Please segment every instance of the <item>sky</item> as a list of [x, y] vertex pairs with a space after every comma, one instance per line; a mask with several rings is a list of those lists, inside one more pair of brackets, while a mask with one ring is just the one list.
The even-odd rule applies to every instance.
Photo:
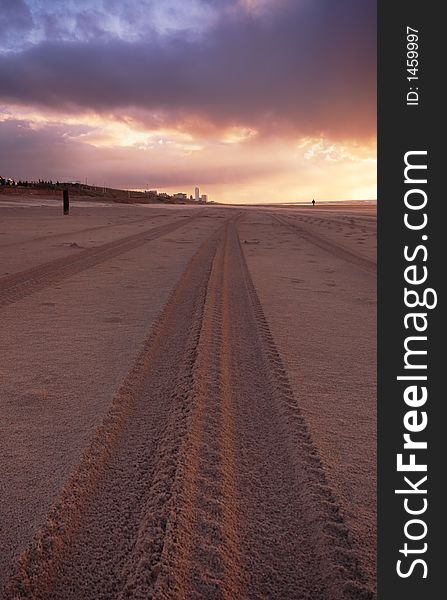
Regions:
[[0, 175], [20, 179], [47, 179], [84, 182], [111, 187], [193, 193], [196, 184], [213, 200], [221, 202], [283, 202], [321, 200], [376, 199], [376, 0], [0, 0]]

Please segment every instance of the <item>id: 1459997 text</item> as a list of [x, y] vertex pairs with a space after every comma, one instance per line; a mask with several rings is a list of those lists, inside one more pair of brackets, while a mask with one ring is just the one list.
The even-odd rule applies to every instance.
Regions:
[[406, 102], [407, 106], [418, 106], [419, 102], [419, 89], [418, 85], [419, 78], [418, 74], [419, 56], [419, 30], [407, 26], [406, 35], [406, 65], [407, 79], [410, 86], [406, 96]]

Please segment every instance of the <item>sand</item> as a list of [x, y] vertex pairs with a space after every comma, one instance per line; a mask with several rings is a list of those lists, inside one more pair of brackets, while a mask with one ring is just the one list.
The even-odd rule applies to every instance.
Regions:
[[0, 204], [0, 251], [4, 270], [0, 282], [0, 309], [2, 321], [1, 376], [1, 522], [0, 580], [4, 598], [68, 599], [179, 598], [299, 598], [328, 600], [374, 597], [375, 573], [375, 217], [373, 209], [298, 209], [136, 206], [93, 206], [74, 203], [70, 217], [61, 217], [59, 205], [23, 206], [19, 201]]
[[241, 220], [239, 227], [241, 238], [249, 240], [257, 239], [266, 241], [257, 245], [245, 245], [246, 258], [273, 335], [286, 365], [290, 384], [317, 447], [327, 475], [351, 532], [354, 546], [371, 585], [375, 586], [376, 522], [376, 242], [375, 214], [368, 215], [368, 224], [364, 223], [365, 215], [342, 217], [343, 224], [335, 211], [322, 216], [281, 212], [279, 223], [276, 211]]

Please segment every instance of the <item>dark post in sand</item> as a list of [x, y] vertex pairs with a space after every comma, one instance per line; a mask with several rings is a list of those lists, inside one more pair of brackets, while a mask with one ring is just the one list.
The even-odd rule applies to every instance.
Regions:
[[68, 189], [64, 189], [63, 192], [63, 213], [64, 215], [68, 215], [69, 213], [69, 193]]

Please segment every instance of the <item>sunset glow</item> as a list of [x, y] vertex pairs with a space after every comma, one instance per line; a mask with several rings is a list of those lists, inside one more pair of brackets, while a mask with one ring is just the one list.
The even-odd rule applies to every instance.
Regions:
[[214, 200], [224, 202], [291, 202], [317, 197], [322, 200], [376, 199], [375, 4], [369, 1], [223, 0], [116, 1], [86, 0], [58, 3], [33, 0], [7, 1], [0, 15], [1, 30], [7, 32], [0, 41], [0, 166], [2, 176], [26, 179], [80, 180], [112, 187], [191, 193], [197, 184]]

